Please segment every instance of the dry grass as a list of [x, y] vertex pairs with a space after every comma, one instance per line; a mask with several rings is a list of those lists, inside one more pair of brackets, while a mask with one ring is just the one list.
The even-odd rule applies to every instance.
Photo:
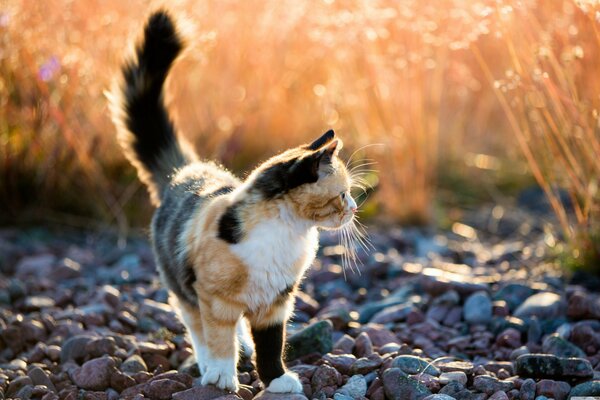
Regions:
[[[556, 215], [564, 236], [569, 241], [572, 260], [576, 265], [597, 266], [600, 261], [600, 193], [597, 188], [600, 181], [600, 55], [600, 26], [598, 22], [600, 6], [596, 1], [578, 2], [562, 1], [553, 3], [541, 10], [534, 10], [529, 7], [518, 7], [510, 11], [511, 19], [498, 16], [500, 37], [508, 52], [510, 64], [502, 78], [493, 77], [489, 63], [475, 46], [475, 51], [510, 123], [512, 130], [537, 182], [544, 190]], [[569, 202], [561, 201], [560, 190], [567, 190]]]
[[[442, 0], [434, 2], [377, 0], [265, 0], [257, 2], [205, 0], [201, 2], [183, 1], [169, 2], [169, 8], [187, 17], [188, 49], [168, 83], [170, 107], [183, 134], [193, 142], [204, 157], [217, 158], [236, 171], [245, 170], [275, 151], [307, 141], [332, 126], [345, 140], [348, 154], [369, 144], [381, 144], [359, 150], [353, 160], [376, 159], [379, 172], [366, 175], [377, 191], [366, 208], [401, 221], [429, 221], [439, 185], [449, 173], [470, 168], [495, 170], [489, 160], [520, 161], [519, 146], [539, 183], [545, 188], [566, 231], [591, 221], [597, 206], [598, 151], [597, 106], [599, 89], [597, 21], [569, 0], [496, 1]], [[118, 149], [102, 92], [109, 87], [126, 52], [149, 11], [162, 3], [101, 1], [32, 0], [6, 0], [0, 16], [0, 164], [0, 204], [13, 219], [34, 211], [34, 218], [84, 214], [127, 229], [127, 220], [143, 221], [149, 210], [144, 194]], [[576, 223], [556, 205], [556, 187], [568, 187], [576, 205]], [[579, 30], [574, 36], [568, 28], [573, 25]], [[478, 189], [483, 182], [467, 182]], [[506, 71], [512, 71], [507, 78], [498, 79]]]

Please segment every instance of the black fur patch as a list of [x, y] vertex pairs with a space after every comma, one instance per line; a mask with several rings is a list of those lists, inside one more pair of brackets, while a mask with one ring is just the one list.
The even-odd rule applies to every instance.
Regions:
[[239, 243], [243, 236], [242, 228], [241, 227], [241, 223], [237, 214], [236, 206], [234, 205], [228, 207], [225, 213], [221, 217], [219, 221], [218, 232], [218, 237], [223, 240], [227, 242], [232, 244]]
[[[134, 135], [133, 148], [139, 160], [149, 170], [156, 173], [160, 168], [160, 158], [164, 150], [170, 148], [179, 148], [172, 123], [164, 106], [162, 96], [163, 84], [171, 65], [183, 48], [183, 44], [176, 31], [175, 25], [169, 14], [163, 11], [158, 11], [152, 15], [148, 21], [144, 31], [144, 42], [136, 49], [137, 59], [124, 66], [123, 73], [125, 84], [125, 91], [124, 95], [126, 115], [125, 123], [130, 132]], [[184, 157], [180, 150], [175, 153], [181, 158], [174, 167], [184, 164]]]
[[316, 150], [328, 143], [334, 138], [335, 134], [333, 130], [329, 130], [326, 132], [320, 137], [311, 143], [308, 147], [308, 149], [312, 150]]
[[260, 329], [252, 327], [252, 335], [254, 340], [256, 352], [256, 363], [259, 376], [265, 386], [269, 385], [271, 381], [279, 377], [285, 373], [282, 359], [285, 333], [285, 326], [281, 323], [269, 327]]
[[257, 178], [253, 186], [259, 190], [265, 199], [272, 199], [282, 195], [304, 184], [317, 182], [318, 178], [318, 169], [321, 155], [314, 154], [300, 159], [294, 159], [273, 165], [263, 171]]

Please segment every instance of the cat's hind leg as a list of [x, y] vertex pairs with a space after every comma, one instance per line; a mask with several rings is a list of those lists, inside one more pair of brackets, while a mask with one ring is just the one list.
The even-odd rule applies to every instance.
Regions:
[[254, 345], [248, 326], [248, 321], [244, 318], [240, 318], [237, 324], [236, 328], [237, 336], [240, 347], [240, 353], [245, 359], [250, 359], [254, 353]]
[[200, 310], [198, 306], [194, 307], [184, 302], [180, 302], [181, 316], [189, 334], [194, 352], [194, 355], [201, 375], [205, 375], [207, 369], [209, 358], [208, 348], [205, 341], [201, 318], [200, 314]]

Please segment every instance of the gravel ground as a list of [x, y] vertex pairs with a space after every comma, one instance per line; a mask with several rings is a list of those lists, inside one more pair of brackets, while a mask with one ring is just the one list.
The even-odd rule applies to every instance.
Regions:
[[374, 250], [361, 254], [360, 274], [341, 270], [340, 249], [334, 236], [324, 233], [320, 253], [297, 298], [295, 316], [289, 327], [288, 366], [302, 377], [305, 395], [272, 395], [265, 392], [249, 359], [239, 362], [240, 390], [236, 395], [200, 385], [190, 343], [167, 301], [168, 293], [160, 286], [146, 239], [131, 238], [120, 248], [114, 235], [85, 232], [60, 232], [43, 229], [0, 229], [0, 398], [41, 399], [298, 399], [436, 399], [440, 400], [567, 399], [571, 396], [600, 396], [600, 297], [597, 279], [579, 274], [568, 279], [546, 262], [545, 244], [551, 240], [539, 215], [495, 209], [469, 213], [448, 232], [391, 228], [370, 229]]

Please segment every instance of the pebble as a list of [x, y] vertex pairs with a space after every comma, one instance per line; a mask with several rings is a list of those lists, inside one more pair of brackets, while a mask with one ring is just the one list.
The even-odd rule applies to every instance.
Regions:
[[429, 362], [420, 358], [415, 356], [406, 355], [402, 355], [395, 358], [392, 363], [392, 367], [396, 367], [400, 369], [407, 374], [411, 374], [426, 373], [430, 375], [437, 376], [441, 375], [439, 369], [434, 366]]
[[520, 398], [520, 400], [534, 400], [536, 396], [536, 383], [533, 379], [529, 378], [522, 382], [519, 392]]
[[366, 357], [373, 354], [373, 345], [370, 338], [368, 334], [363, 332], [355, 339], [354, 354], [358, 357]]
[[140, 372], [144, 372], [148, 371], [147, 365], [141, 356], [134, 354], [126, 359], [120, 366], [121, 371], [132, 374]]
[[333, 347], [332, 338], [332, 334], [333, 326], [331, 322], [327, 320], [323, 320], [315, 323], [290, 336], [287, 341], [288, 351], [287, 349], [286, 355], [288, 360], [293, 360], [314, 352], [325, 354], [331, 352]]
[[571, 393], [570, 391], [570, 396], [600, 396], [600, 380], [595, 380], [581, 383], [572, 388]]
[[30, 369], [27, 375], [29, 376], [31, 380], [33, 385], [43, 385], [53, 392], [57, 393], [56, 387], [51, 380], [44, 370], [37, 366]]
[[352, 399], [356, 399], [365, 396], [367, 389], [367, 383], [364, 376], [359, 374], [351, 376], [348, 380], [346, 384], [336, 391], [337, 394], [341, 394], [349, 397]]
[[581, 358], [586, 356], [586, 353], [575, 345], [557, 334], [552, 334], [544, 339], [542, 345], [542, 349], [543, 353], [550, 354], [560, 357], [579, 357]]
[[462, 385], [466, 385], [468, 380], [467, 376], [464, 372], [460, 371], [453, 371], [451, 372], [445, 372], [440, 374], [439, 379], [440, 383], [445, 385], [452, 381], [455, 381], [461, 383]]
[[566, 382], [543, 379], [537, 382], [536, 389], [536, 394], [554, 398], [556, 400], [565, 400], [569, 394], [571, 390], [571, 386]]
[[483, 291], [479, 291], [469, 296], [466, 300], [463, 309], [464, 318], [467, 323], [474, 324], [486, 324], [490, 322], [492, 318], [492, 302], [487, 292]]
[[407, 376], [403, 371], [398, 368], [390, 368], [383, 373], [383, 385], [385, 393], [387, 399], [394, 400], [419, 400], [431, 394], [431, 391], [423, 384], [418, 381]]
[[104, 390], [109, 386], [111, 374], [116, 368], [114, 359], [110, 357], [102, 357], [87, 361], [82, 366], [74, 371], [71, 376], [74, 383], [80, 388], [92, 390]]
[[514, 388], [514, 382], [505, 380], [499, 380], [493, 377], [484, 375], [480, 375], [475, 377], [473, 381], [474, 388], [486, 394], [491, 395], [499, 391], [505, 392], [510, 390]]
[[550, 292], [541, 292], [533, 295], [527, 298], [524, 303], [518, 306], [514, 313], [514, 316], [520, 318], [525, 318], [536, 317], [539, 319], [549, 319], [556, 318], [565, 314], [566, 312], [566, 303], [564, 299], [562, 299], [560, 295]]

